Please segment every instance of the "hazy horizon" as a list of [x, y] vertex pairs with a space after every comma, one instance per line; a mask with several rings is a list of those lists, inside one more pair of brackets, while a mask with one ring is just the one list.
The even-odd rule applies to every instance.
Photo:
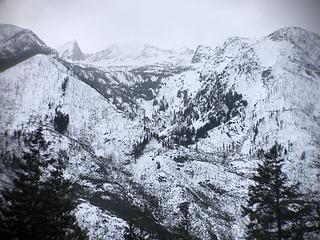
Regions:
[[136, 41], [153, 45], [166, 49], [184, 47], [194, 48], [200, 44], [208, 45], [214, 47], [221, 44], [229, 37], [235, 36], [244, 37], [261, 37], [283, 27], [297, 26], [320, 34], [319, 26], [320, 18], [318, 13], [320, 9], [320, 1], [314, 0], [299, 1], [295, 0], [288, 0], [278, 1], [274, 0], [264, 1], [245, 0], [239, 1], [233, 0], [221, 1], [199, 0], [177, 0], [173, 1], [167, 0], [160, 1], [140, 0], [135, 1], [117, 0], [103, 1], [99, 0], [87, 1], [82, 0], [78, 1], [74, 0], [66, 1], [59, 0], [55, 1], [43, 0], [0, 0], [0, 22], [12, 24], [34, 31], [47, 45], [56, 48], [71, 40], [76, 39], [83, 52], [91, 53], [102, 50], [108, 46], [115, 44], [123, 45]]

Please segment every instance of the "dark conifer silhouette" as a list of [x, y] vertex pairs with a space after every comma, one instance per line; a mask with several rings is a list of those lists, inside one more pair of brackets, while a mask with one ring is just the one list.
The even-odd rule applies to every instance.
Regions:
[[56, 109], [56, 114], [54, 118], [54, 129], [60, 133], [62, 134], [66, 132], [69, 122], [69, 114], [65, 114], [63, 113], [58, 109]]
[[179, 207], [182, 215], [182, 218], [177, 227], [176, 234], [176, 239], [179, 240], [195, 240], [198, 239], [194, 237], [190, 234], [191, 228], [191, 226], [189, 218], [189, 207], [190, 203], [188, 202], [183, 202], [185, 203], [181, 203]]
[[45, 150], [48, 146], [43, 137], [42, 130], [40, 127], [30, 137], [27, 141], [30, 148], [28, 152], [24, 152], [22, 159], [19, 160], [18, 167], [15, 171], [15, 178], [11, 187], [5, 189], [1, 192], [2, 200], [0, 211], [0, 239], [15, 239], [20, 240], [43, 239], [54, 240], [73, 239], [78, 240], [87, 239], [86, 233], [82, 231], [77, 224], [75, 216], [72, 213], [75, 207], [74, 193], [71, 182], [63, 178], [63, 159], [53, 160], [54, 165], [49, 178], [42, 177], [42, 169], [44, 166], [42, 157], [44, 153], [39, 150]]
[[74, 188], [70, 180], [66, 180], [63, 176], [63, 172], [64, 166], [63, 161], [66, 159], [58, 158], [54, 163], [54, 168], [51, 172], [49, 179], [43, 183], [43, 187], [41, 193], [41, 198], [45, 204], [41, 212], [44, 217], [45, 224], [43, 224], [42, 229], [49, 236], [53, 237], [49, 239], [79, 239], [77, 240], [87, 239], [86, 233], [82, 231], [78, 225], [75, 217], [72, 212], [76, 206], [75, 197], [75, 193]]
[[40, 198], [40, 192], [39, 183], [41, 175], [38, 159], [35, 154], [25, 153], [23, 157], [23, 161], [20, 162], [19, 169], [15, 171], [16, 177], [14, 181], [14, 185], [12, 190], [6, 189], [2, 193], [4, 201], [2, 212], [3, 218], [1, 224], [1, 233], [5, 238], [3, 239], [40, 239], [42, 232], [38, 227], [40, 223], [40, 219], [38, 218], [39, 212], [38, 211], [41, 203]]
[[312, 229], [309, 216], [311, 213], [311, 204], [305, 200], [304, 196], [298, 191], [298, 184], [292, 185], [288, 184], [287, 176], [282, 172], [283, 160], [281, 156], [282, 147], [276, 143], [268, 152], [264, 154], [265, 158], [262, 164], [258, 166], [257, 172], [252, 178], [255, 184], [249, 187], [249, 198], [247, 202], [247, 206], [243, 207], [243, 214], [248, 216], [250, 221], [247, 225], [246, 235], [247, 239], [260, 239], [265, 240], [280, 239], [303, 239], [303, 235], [308, 231]]

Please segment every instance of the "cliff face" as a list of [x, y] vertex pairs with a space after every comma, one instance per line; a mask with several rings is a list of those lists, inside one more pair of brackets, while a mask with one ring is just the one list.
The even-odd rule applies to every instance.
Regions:
[[84, 60], [86, 56], [82, 52], [76, 40], [75, 40], [68, 42], [62, 46], [57, 49], [60, 58], [67, 60], [74, 61], [79, 61]]

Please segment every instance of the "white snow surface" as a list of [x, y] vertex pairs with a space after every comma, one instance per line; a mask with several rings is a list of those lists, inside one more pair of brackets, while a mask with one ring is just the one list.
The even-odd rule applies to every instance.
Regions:
[[[130, 118], [96, 90], [79, 79], [56, 58], [49, 55], [37, 55], [0, 73], [0, 127], [12, 135], [15, 129], [26, 129], [30, 131], [41, 122], [45, 127], [47, 140], [53, 142], [52, 150], [64, 149], [70, 152], [70, 160], [65, 175], [81, 184], [93, 194], [111, 192], [132, 199], [131, 204], [142, 209], [151, 204], [145, 196], [152, 196], [157, 202], [157, 209], [152, 212], [155, 219], [159, 219], [161, 225], [171, 229], [178, 224], [182, 217], [180, 210], [180, 205], [187, 202], [191, 232], [203, 239], [209, 239], [210, 232], [216, 234], [219, 239], [243, 239], [245, 219], [241, 215], [241, 205], [245, 203], [248, 187], [251, 183], [250, 177], [261, 160], [254, 154], [259, 148], [268, 149], [277, 141], [287, 148], [289, 154], [285, 156], [285, 171], [292, 182], [301, 182], [301, 191], [319, 194], [320, 104], [320, 39], [318, 35], [296, 28], [286, 28], [259, 39], [230, 38], [221, 46], [213, 50], [203, 47], [197, 52], [204, 58], [196, 63], [190, 63], [193, 55], [189, 49], [173, 50], [163, 50], [147, 45], [135, 43], [124, 47], [112, 46], [87, 58], [81, 64], [89, 64], [103, 69], [126, 85], [133, 86], [144, 81], [130, 72], [133, 66], [156, 65], [149, 71], [160, 71], [168, 65], [177, 67], [188, 66], [185, 70], [163, 78], [158, 89], [151, 89], [155, 97], [151, 100], [140, 98], [135, 99], [138, 106], [137, 117]], [[177, 93], [186, 92], [190, 102], [195, 102], [201, 93], [214, 88], [219, 79], [226, 87], [226, 91], [233, 90], [242, 95], [248, 104], [240, 114], [210, 130], [207, 138], [200, 138], [198, 142], [187, 147], [174, 145], [173, 150], [163, 146], [163, 142], [152, 139], [146, 146], [139, 158], [135, 159], [130, 155], [133, 144], [141, 140], [146, 134], [145, 128], [164, 136], [187, 123], [173, 121], [174, 114], [187, 107], [184, 98]], [[128, 221], [85, 200], [75, 209], [80, 226], [89, 229], [90, 239], [122, 239], [122, 232]], [[54, 131], [52, 124], [56, 107], [69, 115], [70, 121], [67, 132], [62, 135]], [[191, 124], [196, 128], [204, 125], [206, 117], [213, 109], [208, 112], [200, 112], [200, 117]], [[162, 111], [153, 103], [154, 99], [168, 103], [168, 108]], [[105, 177], [101, 171], [101, 162], [109, 172]], [[67, 76], [69, 80], [64, 93], [61, 87]], [[106, 181], [100, 185], [90, 178]], [[140, 192], [136, 190], [136, 186], [142, 188]], [[107, 181], [107, 175], [114, 181]], [[206, 49], [209, 53], [203, 55]], [[199, 109], [199, 105], [192, 108]]]
[[135, 41], [128, 44], [120, 45], [112, 45], [108, 47], [104, 50], [91, 55], [87, 57], [83, 62], [100, 68], [112, 66], [140, 66], [158, 64], [187, 64], [190, 62], [193, 55], [193, 50], [186, 48], [172, 49], [166, 50], [147, 44], [142, 43], [138, 41]]

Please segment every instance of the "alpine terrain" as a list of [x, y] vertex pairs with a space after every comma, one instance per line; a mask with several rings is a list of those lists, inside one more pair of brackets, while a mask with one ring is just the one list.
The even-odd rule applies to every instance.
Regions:
[[[248, 217], [243, 215], [241, 207], [247, 203], [249, 186], [253, 184], [252, 178], [263, 159], [263, 152], [271, 148], [276, 142], [283, 147], [283, 170], [291, 184], [299, 183], [299, 191], [312, 200], [320, 200], [320, 35], [295, 27], [283, 28], [257, 39], [235, 37], [227, 38], [223, 45], [215, 48], [201, 45], [194, 49], [182, 48], [165, 50], [151, 45], [135, 42], [125, 45], [114, 45], [94, 54], [83, 53], [77, 42], [73, 40], [56, 50], [49, 47], [32, 31], [8, 24], [0, 24], [0, 136], [1, 156], [14, 155], [21, 156], [28, 144], [26, 139], [40, 128], [49, 148], [40, 151], [43, 160], [55, 159], [63, 153], [65, 168], [62, 176], [77, 185], [77, 205], [74, 212], [80, 227], [86, 229], [89, 239], [244, 239]], [[2, 189], [12, 186], [15, 166], [0, 161], [0, 185]], [[126, 238], [130, 231], [139, 234], [141, 238]], [[319, 235], [309, 237], [316, 240]], [[50, 167], [41, 169], [46, 172]]]

